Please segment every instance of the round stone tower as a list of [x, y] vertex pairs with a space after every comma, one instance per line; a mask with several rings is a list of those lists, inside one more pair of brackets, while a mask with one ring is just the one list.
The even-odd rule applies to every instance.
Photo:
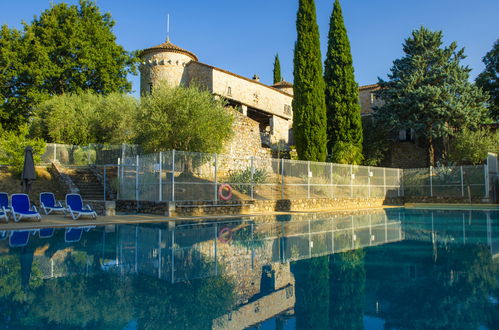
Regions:
[[168, 39], [165, 43], [149, 48], [143, 50], [139, 55], [141, 62], [139, 67], [141, 78], [141, 82], [140, 89], [141, 95], [151, 92], [154, 85], [160, 81], [164, 81], [173, 86], [177, 86], [187, 81], [185, 74], [185, 66], [191, 61], [198, 61], [197, 56], [193, 53], [183, 49], [173, 44]]

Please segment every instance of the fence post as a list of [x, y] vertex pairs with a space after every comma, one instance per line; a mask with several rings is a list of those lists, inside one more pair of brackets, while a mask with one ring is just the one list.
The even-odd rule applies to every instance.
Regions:
[[460, 166], [460, 174], [461, 186], [462, 196], [464, 199], [464, 181], [463, 166]]
[[429, 169], [430, 186], [430, 197], [433, 197], [433, 189], [432, 174], [432, 166], [430, 166]]
[[281, 158], [281, 199], [284, 200], [284, 191], [285, 187], [284, 174], [284, 158]]
[[214, 199], [217, 203], [218, 201], [218, 179], [217, 175], [218, 167], [218, 154], [215, 153], [214, 156], [214, 184], [215, 182], [214, 189]]
[[384, 187], [383, 193], [383, 197], [386, 197], [387, 193], [386, 184], [386, 168], [383, 168], [383, 189]]
[[53, 156], [53, 161], [54, 163], [57, 159], [56, 153], [57, 145], [55, 142], [53, 145], [54, 149]]
[[484, 172], [485, 190], [485, 196], [483, 197], [488, 198], [489, 196], [489, 178], [488, 163], [484, 164]]
[[310, 199], [310, 179], [311, 175], [310, 168], [310, 161], [307, 161], [307, 198]]
[[104, 182], [103, 186], [104, 190], [103, 195], [104, 193], [104, 201], [106, 201], [106, 194], [107, 178], [106, 165], [104, 165], [103, 176], [104, 176]]
[[172, 201], [175, 201], [175, 149], [173, 149], [172, 152], [172, 197]]
[[136, 155], [136, 174], [135, 191], [135, 196], [137, 202], [139, 199], [139, 155]]
[[331, 194], [330, 198], [333, 198], [334, 196], [334, 188], [333, 184], [334, 186], [333, 173], [333, 163], [330, 163], [330, 178], [331, 190], [330, 188]]
[[250, 161], [250, 181], [251, 187], [250, 185], [251, 190], [250, 194], [252, 201], [254, 198], [254, 156], [251, 156]]
[[369, 165], [367, 169], [368, 171], [368, 197], [371, 197], [371, 175], [370, 168]]
[[350, 165], [350, 198], [353, 198], [353, 165]]
[[397, 171], [397, 177], [398, 193], [398, 197], [402, 196], [401, 195], [401, 191], [402, 181], [400, 175], [400, 168], [398, 168]]
[[119, 200], [121, 196], [122, 183], [122, 179], [120, 175], [121, 169], [121, 159], [122, 158], [118, 157], [118, 162], [117, 172], [118, 184], [117, 199]]
[[161, 203], [162, 199], [162, 164], [162, 158], [163, 160], [162, 154], [163, 156], [162, 152], [159, 152], [159, 187], [159, 200]]

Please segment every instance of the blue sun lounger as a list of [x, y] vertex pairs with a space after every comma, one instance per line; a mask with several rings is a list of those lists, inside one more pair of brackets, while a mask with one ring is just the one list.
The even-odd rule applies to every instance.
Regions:
[[[0, 192], [0, 219], [4, 218], [8, 223], [8, 213], [10, 209], [9, 202], [8, 194], [4, 192]], [[3, 214], [3, 215], [1, 214], [2, 212]]]
[[2, 206], [1, 208], [0, 206], [0, 219], [4, 219], [7, 223], [8, 222], [8, 218], [6, 209]]
[[67, 211], [71, 216], [73, 220], [77, 220], [80, 216], [84, 215], [93, 217], [95, 219], [98, 217], [95, 211], [91, 209], [90, 205], [83, 206], [83, 202], [80, 194], [66, 194], [66, 203]]
[[35, 231], [31, 230], [15, 230], [10, 232], [9, 241], [9, 246], [12, 247], [23, 247], [27, 245], [29, 241], [30, 234], [34, 234]]
[[81, 239], [83, 231], [83, 229], [78, 227], [69, 227], [71, 228], [67, 228], [65, 232], [65, 242], [68, 243], [72, 243], [79, 242]]
[[55, 229], [53, 228], [41, 228], [43, 229], [39, 229], [39, 237], [42, 238], [50, 238], [54, 235]]
[[0, 231], [0, 240], [4, 240], [6, 239], [8, 235], [7, 236], [7, 231]]
[[40, 221], [41, 217], [37, 210], [35, 206], [31, 206], [29, 198], [27, 194], [13, 194], [11, 197], [11, 208], [13, 217], [15, 222], [19, 222], [22, 218], [34, 218]]
[[65, 215], [66, 213], [66, 209], [64, 208], [60, 202], [56, 201], [55, 195], [53, 193], [49, 192], [42, 192], [39, 197], [40, 199], [40, 206], [44, 211], [46, 215], [50, 214], [52, 212], [61, 212]]

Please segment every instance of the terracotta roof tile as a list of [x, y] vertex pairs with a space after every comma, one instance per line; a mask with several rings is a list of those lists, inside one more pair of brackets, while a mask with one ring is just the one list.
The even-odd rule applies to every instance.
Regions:
[[190, 57], [195, 61], [199, 61], [196, 55], [195, 54], [180, 47], [175, 45], [168, 40], [168, 41], [165, 42], [159, 45], [142, 50], [139, 55], [140, 57], [147, 53], [154, 51], [167, 51], [179, 53], [184, 54]]
[[277, 88], [292, 88], [293, 86], [293, 84], [289, 82], [282, 80], [284, 81], [281, 81], [273, 85], [272, 86], [272, 87]]

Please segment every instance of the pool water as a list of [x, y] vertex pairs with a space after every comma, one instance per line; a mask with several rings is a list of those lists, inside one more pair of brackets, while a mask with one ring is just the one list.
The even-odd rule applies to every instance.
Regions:
[[499, 212], [495, 210], [448, 210], [399, 208], [373, 211], [369, 213], [345, 216], [322, 213], [275, 217], [265, 216], [193, 223], [161, 224], [133, 224], [0, 232], [0, 328], [11, 329], [352, 329], [498, 329], [499, 320]]

